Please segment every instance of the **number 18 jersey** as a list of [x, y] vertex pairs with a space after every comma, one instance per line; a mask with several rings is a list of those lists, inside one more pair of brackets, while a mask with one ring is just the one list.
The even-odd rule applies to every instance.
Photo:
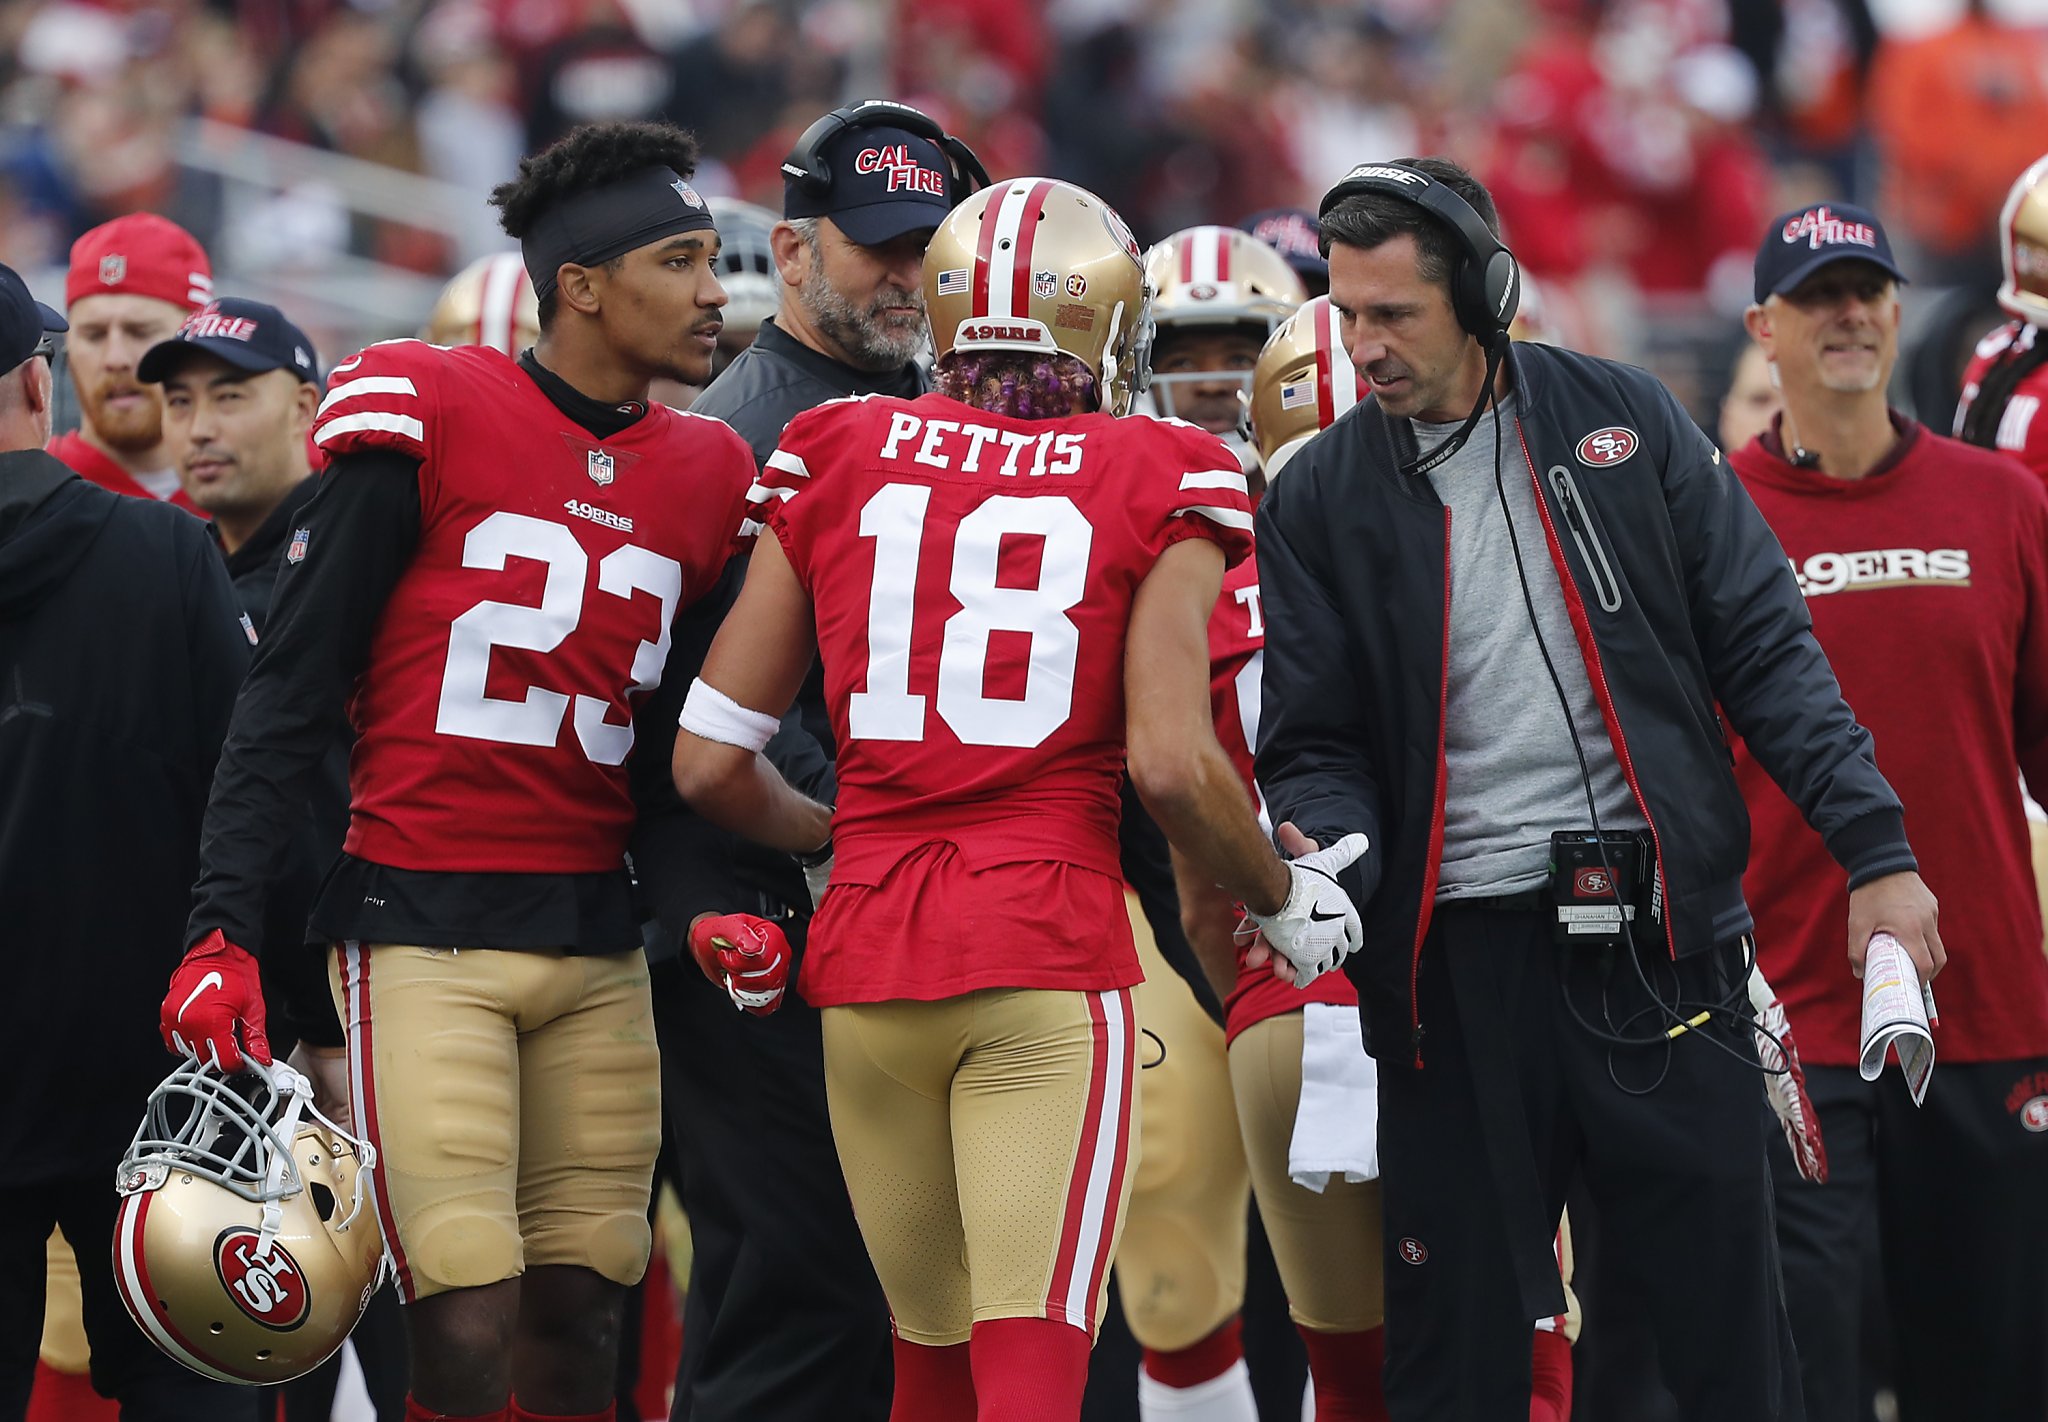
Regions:
[[1215, 437], [1180, 422], [1093, 414], [1049, 421], [1010, 420], [931, 393], [913, 401], [870, 396], [824, 404], [792, 421], [761, 479], [767, 522], [813, 600], [826, 689], [838, 741], [835, 882], [877, 884], [904, 855], [938, 840], [953, 845], [968, 870], [1040, 859], [1118, 875], [1118, 785], [1125, 757], [1124, 651], [1135, 591], [1165, 548], [1188, 536], [1216, 541], [1234, 564], [1252, 548], [1245, 481], [1230, 451]]
[[[654, 406], [627, 428], [600, 440], [563, 413], [511, 358], [489, 349], [399, 341], [371, 347], [334, 370], [313, 437], [331, 455], [379, 448], [419, 461], [420, 530], [417, 546], [378, 620], [350, 710], [359, 737], [351, 761], [350, 855], [395, 868], [449, 872], [588, 873], [620, 868], [633, 812], [624, 765], [633, 740], [632, 704], [661, 679], [675, 614], [710, 588], [736, 546], [755, 467], [745, 443], [723, 423]], [[319, 547], [296, 542], [286, 557], [319, 557]]]

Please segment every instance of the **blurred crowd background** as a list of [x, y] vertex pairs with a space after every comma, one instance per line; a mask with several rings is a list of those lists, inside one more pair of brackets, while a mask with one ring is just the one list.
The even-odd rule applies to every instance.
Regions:
[[1969, 343], [1996, 322], [1994, 218], [2009, 183], [2048, 143], [2048, 0], [794, 0], [0, 0], [0, 257], [50, 294], [73, 236], [123, 211], [156, 209], [195, 231], [213, 254], [218, 290], [283, 304], [330, 353], [417, 328], [442, 279], [476, 255], [508, 246], [484, 197], [529, 152], [581, 120], [664, 117], [696, 130], [708, 156], [699, 187], [780, 207], [778, 162], [804, 125], [847, 98], [882, 95], [915, 103], [970, 140], [996, 176], [1042, 171], [1087, 185], [1121, 208], [1144, 242], [1197, 222], [1233, 222], [1260, 207], [1308, 205], [1354, 162], [1428, 152], [1458, 157], [1488, 182], [1560, 340], [1652, 366], [1705, 418], [1725, 381], [1762, 225], [1772, 213], [1823, 196], [1878, 209], [1913, 271], [1899, 403], [1943, 427]]

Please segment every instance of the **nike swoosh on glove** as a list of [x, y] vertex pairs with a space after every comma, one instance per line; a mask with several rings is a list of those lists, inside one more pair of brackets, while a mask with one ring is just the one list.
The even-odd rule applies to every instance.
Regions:
[[1289, 861], [1290, 887], [1286, 902], [1271, 916], [1248, 913], [1269, 946], [1294, 966], [1296, 986], [1303, 986], [1338, 966], [1362, 944], [1362, 927], [1358, 910], [1334, 876], [1360, 858], [1370, 845], [1366, 835], [1354, 832], [1328, 847]]
[[1800, 1176], [1811, 1183], [1825, 1183], [1828, 1176], [1827, 1158], [1817, 1113], [1808, 1094], [1800, 1061], [1786, 1011], [1758, 967], [1753, 965], [1747, 986], [1756, 1025], [1759, 1056], [1765, 1071], [1765, 1095], [1783, 1130]]
[[[219, 929], [213, 931], [188, 950], [172, 976], [169, 989], [160, 1011], [160, 1030], [168, 1050], [208, 1062], [229, 1073], [244, 1069], [244, 1054], [261, 1065], [272, 1065], [258, 962], [251, 954], [227, 940]], [[242, 1032], [238, 1043], [236, 1031], [238, 1022]]]
[[780, 1007], [787, 985], [792, 952], [782, 929], [774, 922], [750, 914], [734, 913], [699, 919], [689, 930], [689, 947], [700, 968], [711, 981], [725, 988], [736, 1007], [755, 1016], [768, 1016]]

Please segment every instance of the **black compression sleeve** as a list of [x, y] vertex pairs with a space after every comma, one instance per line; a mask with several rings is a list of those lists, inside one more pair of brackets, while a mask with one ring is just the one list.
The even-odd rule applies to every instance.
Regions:
[[302, 561], [282, 566], [268, 623], [238, 698], [213, 783], [200, 843], [200, 874], [186, 939], [188, 946], [215, 929], [250, 952], [259, 952], [267, 890], [297, 838], [297, 820], [306, 813], [306, 783], [345, 727], [346, 703], [367, 660], [373, 628], [418, 542], [421, 516], [416, 461], [390, 452], [368, 451], [342, 455], [329, 467], [299, 523], [307, 532]]

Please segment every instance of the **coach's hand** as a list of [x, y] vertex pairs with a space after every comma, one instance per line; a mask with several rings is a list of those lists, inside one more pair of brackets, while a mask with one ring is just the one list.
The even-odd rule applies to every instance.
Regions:
[[688, 947], [706, 977], [726, 990], [736, 1006], [752, 1015], [769, 1016], [779, 1009], [787, 984], [792, 952], [782, 929], [775, 922], [741, 912], [722, 915], [701, 915], [691, 923]]
[[1363, 943], [1359, 912], [1335, 877], [1365, 853], [1370, 843], [1364, 834], [1348, 834], [1328, 849], [1319, 849], [1291, 823], [1281, 825], [1277, 833], [1281, 847], [1294, 857], [1287, 864], [1290, 877], [1289, 893], [1279, 910], [1271, 915], [1247, 914], [1259, 929], [1260, 939], [1246, 954], [1249, 966], [1263, 966], [1276, 954], [1291, 970], [1291, 978], [1278, 962], [1271, 963], [1277, 976], [1302, 986], [1338, 966]]
[[[244, 1053], [260, 1065], [272, 1065], [258, 962], [252, 955], [227, 940], [217, 928], [188, 950], [172, 976], [170, 988], [160, 1010], [160, 1029], [167, 1049], [210, 1063], [228, 1073], [244, 1069]], [[237, 1023], [242, 1030], [239, 1044], [236, 1033]]]
[[1870, 937], [1879, 932], [1888, 932], [1897, 938], [1919, 969], [1923, 982], [1932, 980], [1944, 967], [1948, 958], [1937, 928], [1938, 901], [1916, 872], [1904, 871], [1874, 879], [1849, 893], [1848, 954], [1853, 976], [1861, 979]]

